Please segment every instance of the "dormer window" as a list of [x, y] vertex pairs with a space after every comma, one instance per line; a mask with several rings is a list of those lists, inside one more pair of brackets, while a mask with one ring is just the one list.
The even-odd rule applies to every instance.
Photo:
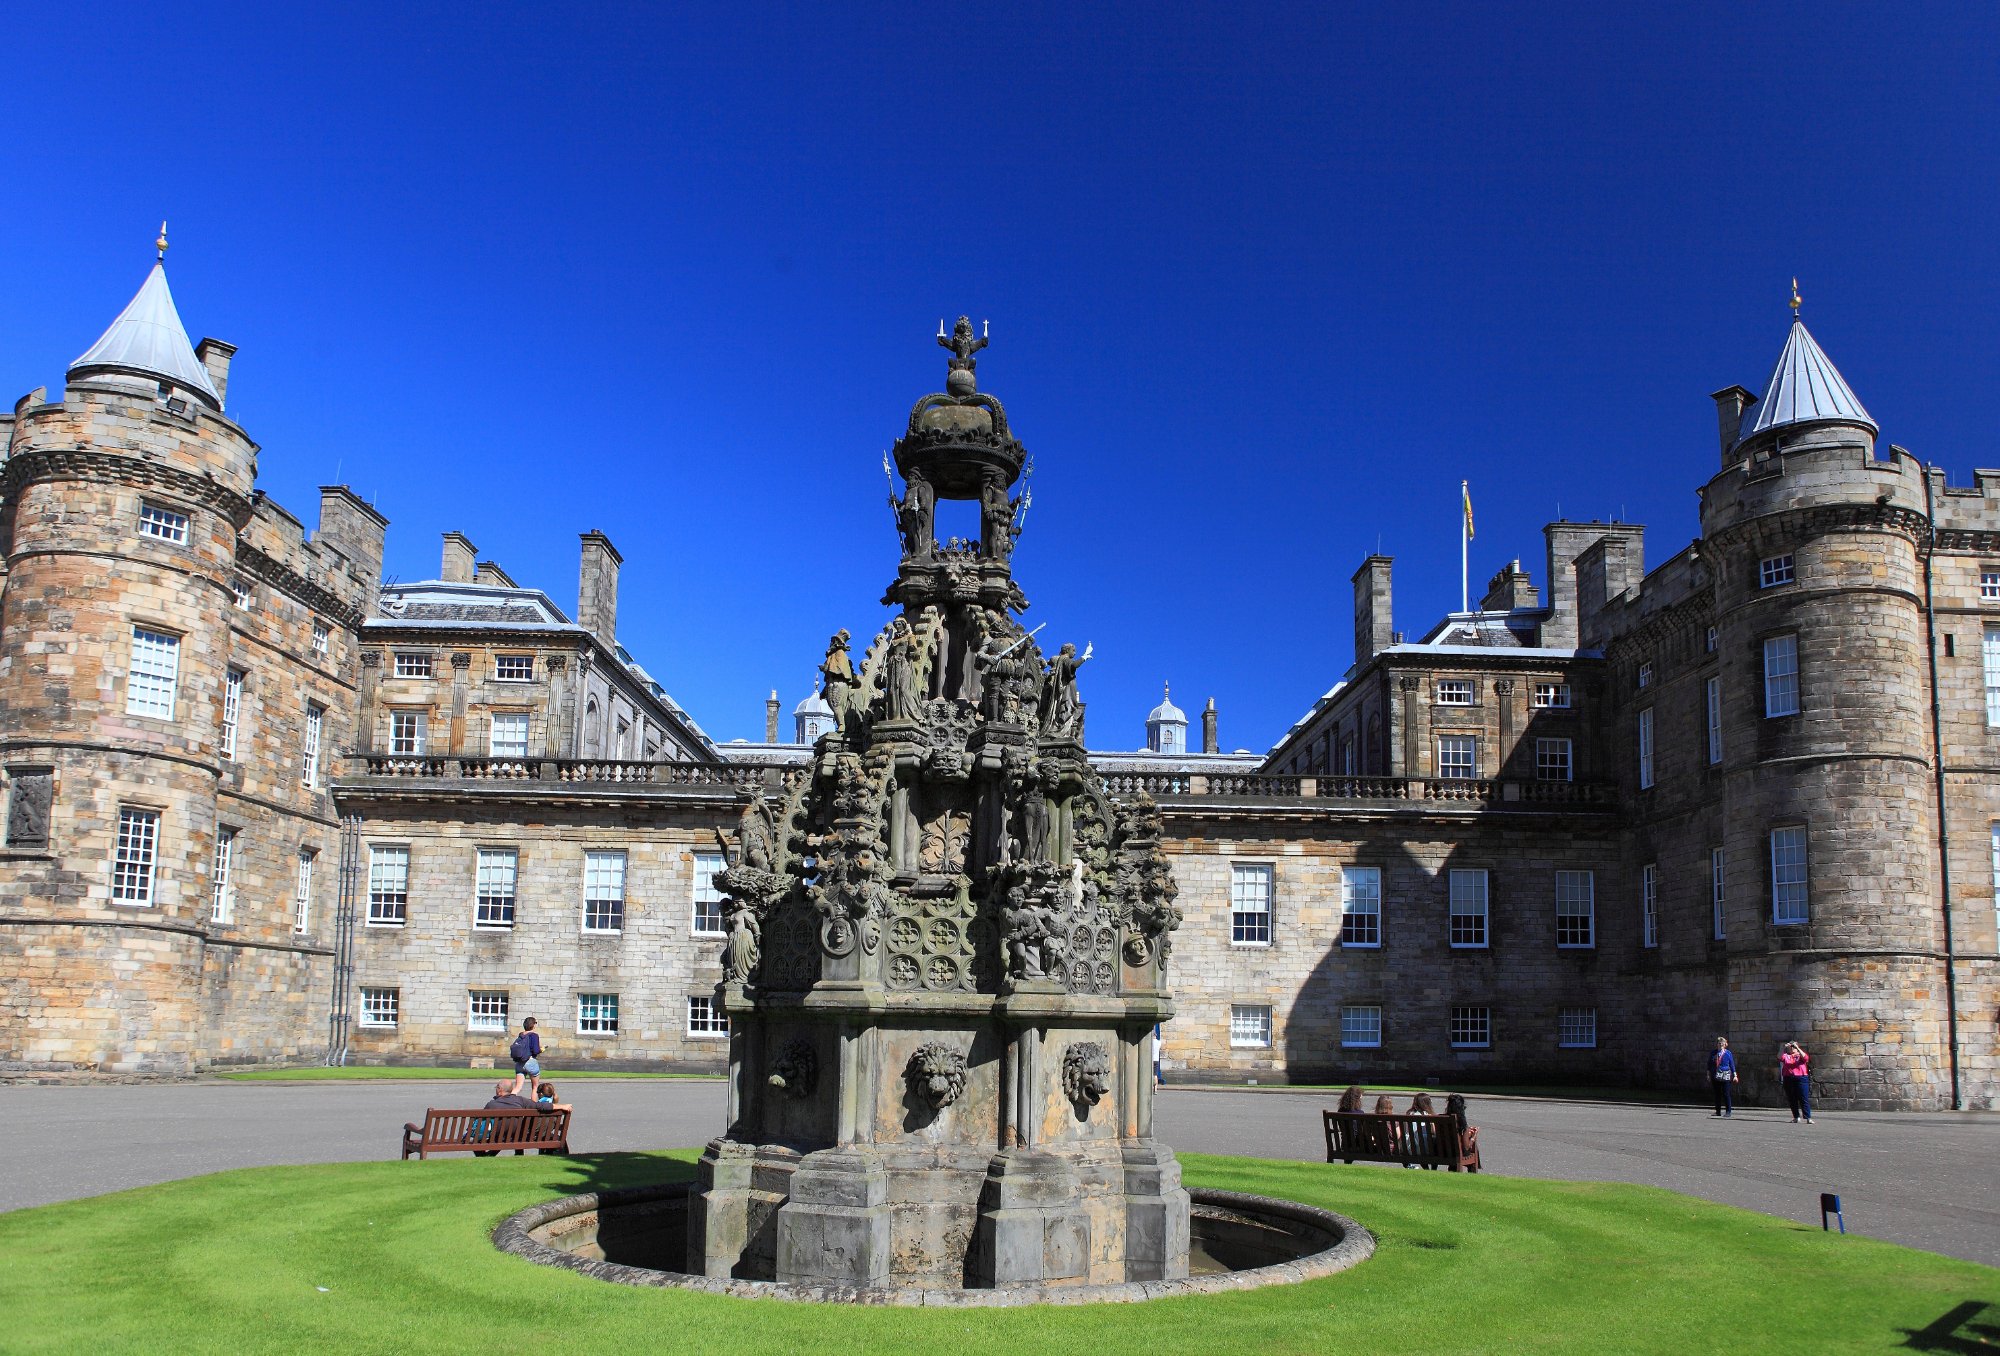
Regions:
[[141, 534], [176, 544], [187, 544], [190, 520], [187, 514], [158, 505], [142, 502], [139, 515], [139, 530]]
[[1759, 566], [1759, 588], [1764, 589], [1795, 582], [1794, 555], [1786, 554], [1761, 560]]

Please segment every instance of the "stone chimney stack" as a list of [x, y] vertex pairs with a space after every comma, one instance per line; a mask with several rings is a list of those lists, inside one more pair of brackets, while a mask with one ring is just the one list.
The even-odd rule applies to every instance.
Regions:
[[475, 580], [477, 548], [464, 534], [454, 531], [444, 533], [440, 580], [450, 583], [471, 583]]
[[1378, 554], [1367, 557], [1353, 577], [1354, 597], [1355, 663], [1357, 668], [1367, 663], [1374, 655], [1395, 642], [1392, 617], [1391, 580], [1392, 558]]
[[1214, 754], [1219, 752], [1218, 734], [1218, 716], [1215, 700], [1212, 696], [1208, 700], [1202, 715], [1202, 752], [1206, 754]]
[[766, 702], [765, 741], [768, 744], [777, 744], [778, 738], [781, 705], [777, 692], [773, 688]]
[[203, 366], [217, 394], [219, 407], [223, 405], [228, 382], [231, 360], [237, 350], [235, 345], [211, 337], [202, 339], [194, 350], [197, 359]]
[[371, 597], [379, 590], [387, 520], [345, 486], [322, 486], [319, 524], [315, 540], [329, 544], [346, 558], [358, 578], [366, 581]]
[[1724, 469], [1733, 464], [1731, 450], [1737, 440], [1744, 411], [1758, 400], [1756, 394], [1739, 385], [1732, 385], [1711, 395], [1717, 406], [1721, 458]]
[[581, 551], [577, 622], [609, 643], [615, 642], [618, 578], [622, 557], [605, 534], [595, 529], [580, 535]]
[[1529, 575], [1522, 567], [1519, 560], [1514, 559], [1490, 580], [1480, 606], [1484, 611], [1507, 611], [1536, 608], [1539, 604], [1539, 591], [1530, 581]]

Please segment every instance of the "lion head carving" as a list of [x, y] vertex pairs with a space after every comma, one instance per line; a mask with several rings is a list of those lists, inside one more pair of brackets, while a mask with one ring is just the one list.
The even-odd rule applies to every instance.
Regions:
[[906, 1068], [906, 1076], [916, 1096], [936, 1109], [941, 1109], [958, 1101], [964, 1093], [966, 1077], [966, 1061], [961, 1053], [940, 1043], [933, 1042], [924, 1045], [913, 1053]]
[[1110, 1089], [1110, 1060], [1105, 1048], [1096, 1042], [1083, 1042], [1070, 1046], [1064, 1055], [1062, 1073], [1063, 1089], [1068, 1099], [1082, 1111], [1099, 1102]]

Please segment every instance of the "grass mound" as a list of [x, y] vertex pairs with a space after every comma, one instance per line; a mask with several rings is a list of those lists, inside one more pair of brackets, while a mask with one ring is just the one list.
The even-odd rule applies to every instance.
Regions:
[[503, 1216], [540, 1198], [688, 1176], [693, 1151], [668, 1154], [393, 1162], [241, 1170], [0, 1216], [0, 1299], [7, 1351], [456, 1352], [483, 1345], [583, 1353], [639, 1351], [934, 1353], [972, 1344], [987, 1353], [1173, 1353], [1586, 1352], [1793, 1351], [1972, 1350], [2000, 1315], [2000, 1270], [1644, 1188], [1185, 1155], [1191, 1183], [1300, 1200], [1354, 1216], [1377, 1234], [1377, 1255], [1353, 1270], [1304, 1285], [1134, 1305], [952, 1311], [802, 1305], [610, 1286], [496, 1253], [487, 1235]]

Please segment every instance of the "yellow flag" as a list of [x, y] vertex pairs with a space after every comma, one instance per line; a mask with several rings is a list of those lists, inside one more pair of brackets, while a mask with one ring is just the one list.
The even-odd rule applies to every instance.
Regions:
[[1461, 481], [1465, 532], [1469, 540], [1475, 536], [1473, 525], [1473, 512], [1469, 494], [1469, 482]]

